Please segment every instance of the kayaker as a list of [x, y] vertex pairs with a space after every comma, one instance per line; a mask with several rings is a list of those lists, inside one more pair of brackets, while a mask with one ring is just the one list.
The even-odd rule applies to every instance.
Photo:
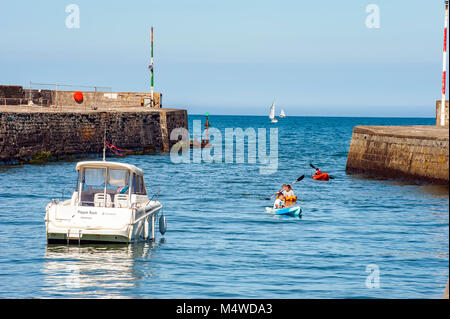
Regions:
[[277, 196], [275, 201], [274, 204], [273, 208], [276, 209], [283, 208], [287, 207], [285, 205], [284, 198], [283, 194], [280, 192], [281, 193], [277, 193]]
[[287, 191], [288, 193], [288, 188], [286, 184], [283, 184], [282, 187], [281, 191], [280, 191], [284, 197], [285, 196], [286, 196]]
[[297, 196], [294, 195], [293, 189], [291, 185], [287, 185], [287, 191], [284, 196], [285, 196], [285, 200], [288, 201], [295, 202], [297, 200]]
[[328, 173], [323, 173], [318, 169], [320, 168], [315, 168], [316, 170], [315, 174], [313, 175], [312, 176], [313, 179], [319, 181], [328, 181], [330, 178], [333, 179], [333, 177], [329, 176]]

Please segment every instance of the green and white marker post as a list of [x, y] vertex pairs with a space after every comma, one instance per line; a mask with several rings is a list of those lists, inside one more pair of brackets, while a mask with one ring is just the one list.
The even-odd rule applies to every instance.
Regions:
[[209, 125], [210, 127], [209, 120], [209, 115], [208, 111], [205, 115], [206, 119], [205, 127], [206, 131], [206, 139], [204, 141], [205, 144], [208, 144], [209, 142]]
[[153, 45], [153, 27], [151, 27], [151, 63], [149, 67], [151, 74], [151, 107], [154, 107], [155, 103], [154, 102], [154, 64]]

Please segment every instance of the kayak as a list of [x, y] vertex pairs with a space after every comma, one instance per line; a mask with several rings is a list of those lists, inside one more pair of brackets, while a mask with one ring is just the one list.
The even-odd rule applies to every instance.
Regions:
[[293, 206], [291, 207], [282, 208], [278, 209], [270, 207], [266, 207], [266, 213], [278, 215], [301, 216], [302, 208], [301, 210], [300, 206]]
[[328, 173], [321, 173], [323, 174], [316, 175], [312, 175], [312, 178], [316, 180], [323, 181], [327, 181], [329, 180], [329, 176]]

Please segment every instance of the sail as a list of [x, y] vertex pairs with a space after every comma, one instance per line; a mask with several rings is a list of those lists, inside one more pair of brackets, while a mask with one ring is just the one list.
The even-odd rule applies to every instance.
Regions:
[[284, 110], [281, 110], [280, 116], [282, 117], [286, 117], [285, 116]]
[[270, 110], [269, 118], [272, 119], [275, 117], [275, 102], [273, 102], [273, 103]]

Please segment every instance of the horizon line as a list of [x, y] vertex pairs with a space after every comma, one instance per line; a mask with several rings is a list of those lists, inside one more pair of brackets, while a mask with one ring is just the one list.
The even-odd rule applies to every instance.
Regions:
[[[286, 118], [291, 117], [316, 117], [337, 118], [399, 118], [420, 119], [436, 119], [436, 117], [414, 117], [408, 116], [404, 117], [400, 116], [353, 116], [343, 115], [341, 116], [337, 115], [333, 116], [319, 115], [294, 115], [290, 116], [286, 116]], [[259, 117], [265, 117], [270, 118], [266, 115], [262, 115], [240, 114], [213, 114], [209, 113], [209, 116], [238, 116]], [[205, 114], [197, 114], [192, 113], [187, 116], [191, 115], [200, 116], [205, 116]]]

